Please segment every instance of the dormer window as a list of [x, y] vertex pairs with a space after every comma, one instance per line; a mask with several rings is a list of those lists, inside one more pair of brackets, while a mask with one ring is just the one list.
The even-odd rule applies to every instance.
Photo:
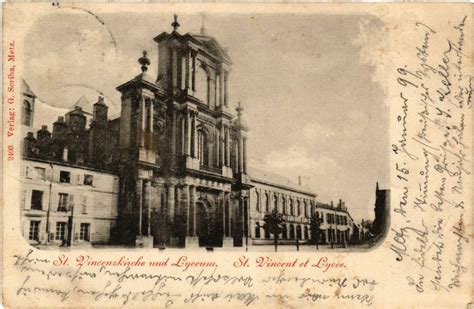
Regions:
[[31, 126], [32, 122], [32, 115], [33, 111], [30, 103], [26, 99], [23, 103], [23, 109], [22, 120], [22, 124], [27, 126]]

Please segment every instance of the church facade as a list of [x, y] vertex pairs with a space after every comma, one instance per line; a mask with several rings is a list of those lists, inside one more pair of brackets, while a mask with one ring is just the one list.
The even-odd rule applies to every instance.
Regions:
[[[315, 194], [307, 189], [272, 182], [251, 174], [247, 165], [247, 148], [248, 128], [243, 118], [243, 110], [239, 103], [235, 114], [229, 109], [228, 83], [232, 62], [225, 49], [203, 31], [199, 34], [178, 33], [179, 24], [175, 16], [172, 33], [165, 32], [153, 38], [158, 48], [158, 77], [153, 77], [147, 72], [151, 62], [145, 51], [138, 61], [141, 67], [141, 73], [116, 88], [121, 94], [121, 116], [112, 120], [108, 119], [108, 107], [101, 96], [93, 106], [92, 116], [77, 106], [54, 123], [51, 134], [45, 125], [35, 136], [30, 131], [24, 139], [24, 163], [34, 169], [34, 163], [74, 167], [73, 173], [90, 170], [100, 174], [96, 179], [118, 179], [116, 187], [111, 182], [103, 191], [116, 196], [116, 201], [102, 206], [101, 211], [111, 215], [109, 228], [101, 229], [103, 235], [96, 235], [96, 239], [106, 239], [110, 242], [149, 247], [173, 246], [180, 247], [225, 247], [263, 244], [268, 237], [261, 231], [263, 216], [275, 207], [286, 217], [283, 239], [310, 239], [309, 220], [312, 213], [319, 213]], [[58, 212], [50, 198], [43, 212], [35, 215], [45, 221], [48, 231], [37, 227], [47, 235], [41, 239], [50, 240], [52, 231], [50, 219]], [[24, 94], [25, 131], [31, 126], [34, 113], [34, 94], [28, 89]], [[71, 231], [68, 242], [75, 243], [77, 227], [67, 227]], [[61, 209], [67, 217], [78, 218], [76, 210]], [[28, 180], [31, 193], [37, 183]], [[89, 228], [93, 230], [98, 221], [93, 219]], [[333, 211], [348, 214], [346, 209], [334, 209]], [[25, 219], [25, 227], [29, 223], [31, 228], [31, 220]], [[30, 201], [33, 196], [29, 195], [24, 198]], [[351, 223], [347, 221], [345, 225], [350, 229]], [[87, 127], [88, 116], [91, 123]], [[36, 242], [41, 237], [33, 237]], [[348, 238], [340, 237], [341, 242]]]

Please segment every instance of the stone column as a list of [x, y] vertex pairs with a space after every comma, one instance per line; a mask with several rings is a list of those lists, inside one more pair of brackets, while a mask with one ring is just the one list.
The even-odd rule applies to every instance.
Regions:
[[186, 145], [185, 150], [186, 148], [185, 154], [189, 156], [191, 153], [191, 117], [188, 110], [188, 112], [186, 114]]
[[175, 215], [175, 184], [170, 182], [169, 184], [168, 182], [168, 206], [170, 221], [172, 223], [174, 223]]
[[230, 166], [230, 136], [229, 127], [226, 127], [226, 146], [225, 144], [226, 150], [226, 166]]
[[222, 125], [219, 132], [220, 154], [219, 152], [220, 158], [220, 164], [221, 166], [225, 166], [225, 152], [224, 135], [224, 128]]
[[225, 212], [226, 214], [225, 208], [226, 210], [225, 203], [225, 192], [220, 192], [219, 195], [219, 202], [220, 208], [222, 212], [222, 236], [225, 237], [226, 233], [225, 234], [226, 226], [226, 219]]
[[244, 155], [243, 146], [243, 140], [242, 136], [239, 137], [238, 152], [239, 150], [238, 155], [239, 167], [238, 169], [239, 173], [243, 173], [243, 153]]
[[146, 181], [145, 184], [145, 191], [144, 202], [146, 207], [147, 213], [147, 225], [146, 223], [147, 232], [146, 236], [150, 236], [151, 232], [151, 183], [150, 181]]
[[219, 76], [219, 105], [223, 105], [223, 71], [220, 71]]
[[196, 196], [196, 187], [191, 185], [190, 190], [191, 203], [193, 212], [192, 213], [192, 236], [197, 236], [196, 225]]
[[181, 145], [180, 154], [185, 156], [187, 147], [186, 142], [186, 131], [187, 115], [185, 114], [181, 114], [180, 119], [180, 127]]
[[176, 111], [173, 107], [172, 116], [171, 139], [171, 163], [173, 168], [175, 166], [176, 154], [176, 126], [177, 128], [176, 119]]
[[154, 104], [152, 99], [150, 99], [149, 102], [149, 116], [148, 114], [150, 124], [148, 136], [148, 149], [153, 149], [153, 118]]
[[243, 170], [244, 174], [247, 174], [247, 139], [245, 138], [243, 138]]
[[227, 220], [228, 224], [227, 225], [227, 237], [231, 237], [232, 236], [232, 232], [231, 230], [232, 226], [231, 226], [232, 208], [230, 198], [230, 193], [226, 193], [226, 203], [228, 216]]
[[172, 48], [171, 53], [171, 70], [172, 84], [172, 88], [173, 90], [176, 89], [177, 85], [177, 64], [178, 66], [177, 57], [177, 52], [175, 48]]
[[226, 70], [224, 73], [224, 105], [227, 106], [228, 106], [228, 73]]
[[142, 234], [142, 230], [143, 210], [143, 199], [142, 195], [143, 191], [143, 180], [139, 179], [137, 182], [136, 188], [136, 192], [138, 205], [138, 212], [139, 216], [138, 221], [138, 235], [141, 236]]
[[194, 51], [190, 52], [192, 53], [192, 91], [196, 91], [196, 86], [195, 88], [196, 82], [196, 52]]
[[186, 202], [185, 200], [186, 206], [186, 236], [190, 236], [191, 231], [190, 222], [190, 208], [191, 204], [190, 197], [190, 189], [188, 185], [184, 185], [183, 189], [185, 193]]
[[189, 51], [186, 51], [185, 54], [185, 90], [187, 90], [189, 89], [190, 71], [190, 55]]
[[145, 143], [145, 131], [146, 123], [145, 125], [146, 119], [146, 104], [145, 100], [143, 96], [141, 96], [140, 99], [139, 107], [141, 115], [141, 125], [139, 129], [140, 135], [139, 133], [140, 141], [140, 146], [144, 147]]
[[198, 144], [197, 137], [197, 120], [196, 118], [197, 116], [195, 112], [193, 115], [193, 135], [192, 133], [193, 139], [193, 157], [196, 158], [197, 156], [197, 151], [198, 147], [197, 142]]
[[220, 167], [220, 131], [217, 127], [215, 130], [215, 135], [214, 133], [215, 139], [215, 160], [216, 166]]

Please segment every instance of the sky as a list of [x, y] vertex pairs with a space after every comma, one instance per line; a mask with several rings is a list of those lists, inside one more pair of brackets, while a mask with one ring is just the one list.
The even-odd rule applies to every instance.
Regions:
[[[181, 14], [177, 12], [180, 25], [178, 31], [183, 34], [187, 32], [199, 33], [203, 20], [208, 35], [214, 36], [222, 47], [226, 48], [233, 62], [229, 80], [229, 101], [233, 109], [239, 100], [244, 108], [244, 117], [250, 128], [248, 145], [249, 165], [276, 173], [294, 180], [301, 176], [304, 185], [311, 188], [318, 196], [319, 201], [328, 203], [342, 198], [354, 219], [373, 218], [376, 181], [383, 188], [389, 188], [389, 156], [388, 107], [383, 86], [378, 75], [377, 60], [372, 50], [384, 25], [376, 17], [368, 15], [264, 14]], [[54, 14], [37, 20], [25, 39], [25, 64], [24, 77], [40, 101], [58, 108], [59, 113], [70, 107], [83, 95], [93, 104], [102, 93], [113, 117], [120, 116], [120, 94], [114, 88], [141, 73], [137, 60], [146, 49], [151, 61], [149, 73], [156, 77], [158, 63], [157, 46], [153, 39], [158, 33], [171, 31], [172, 14], [157, 11], [145, 14], [125, 13], [103, 13], [95, 15], [80, 9], [62, 8]], [[35, 122], [35, 126], [41, 126], [40, 120]], [[48, 116], [54, 113], [48, 108]]]

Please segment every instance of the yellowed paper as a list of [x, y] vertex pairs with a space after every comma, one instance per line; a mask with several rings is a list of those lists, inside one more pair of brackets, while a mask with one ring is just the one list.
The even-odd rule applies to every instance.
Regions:
[[467, 308], [472, 301], [472, 7], [467, 4], [328, 4], [218, 4], [210, 5], [53, 3], [49, 4], [5, 4], [3, 8], [3, 306], [8, 307], [219, 307], [414, 308]]

